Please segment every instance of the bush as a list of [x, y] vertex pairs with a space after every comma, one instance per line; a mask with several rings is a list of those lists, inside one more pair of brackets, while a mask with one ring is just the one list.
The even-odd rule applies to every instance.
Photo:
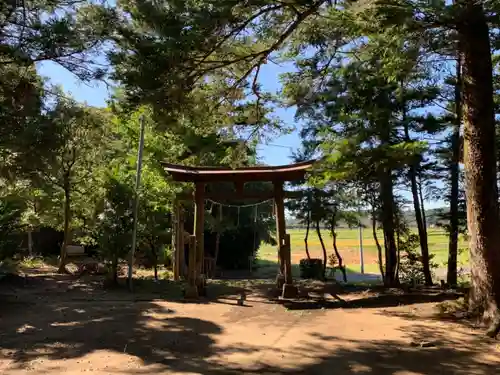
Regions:
[[13, 200], [5, 199], [0, 201], [0, 259], [12, 257], [19, 251], [19, 245], [17, 235], [21, 231], [21, 226], [22, 204]]
[[173, 257], [172, 246], [164, 246], [159, 260], [158, 259], [158, 263], [163, 263], [166, 269], [167, 268], [171, 268], [173, 263]]
[[[423, 267], [422, 256], [418, 253], [419, 241], [419, 236], [411, 233], [406, 240], [401, 243], [400, 250], [402, 253], [399, 266], [399, 277], [401, 282], [405, 284], [423, 284], [425, 281], [425, 277], [423, 271]], [[437, 268], [437, 264], [432, 262], [433, 254], [429, 254], [429, 261], [431, 270]]]
[[301, 259], [299, 265], [300, 277], [304, 279], [323, 279], [323, 263], [322, 259]]

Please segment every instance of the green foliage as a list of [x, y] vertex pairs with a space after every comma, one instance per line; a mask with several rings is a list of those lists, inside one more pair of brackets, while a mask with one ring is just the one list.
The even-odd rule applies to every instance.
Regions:
[[35, 62], [50, 61], [59, 64], [83, 79], [101, 78], [103, 74], [102, 64], [95, 58], [95, 53], [104, 46], [109, 33], [114, 30], [112, 12], [97, 4], [85, 4], [79, 1], [65, 0], [28, 0], [20, 2], [15, 0], [8, 0], [0, 5], [0, 59], [5, 64], [11, 64], [23, 67], [32, 67]]
[[23, 203], [12, 197], [7, 197], [0, 200], [0, 260], [11, 257], [19, 250], [18, 234], [22, 226], [21, 220], [23, 209]]
[[106, 190], [104, 209], [96, 225], [96, 234], [97, 240], [102, 257], [111, 264], [112, 276], [116, 281], [117, 273], [117, 267], [119, 259], [125, 259], [130, 250], [132, 228], [133, 224], [133, 213], [132, 206], [134, 193], [130, 183], [126, 184], [118, 180], [110, 175], [104, 185]]
[[[172, 183], [163, 173], [161, 161], [191, 165], [240, 165], [257, 164], [256, 143], [287, 129], [271, 112], [276, 106], [297, 107], [297, 120], [301, 120], [303, 147], [298, 159], [321, 158], [312, 174], [304, 197], [287, 205], [301, 223], [310, 220], [329, 227], [333, 235], [340, 222], [356, 226], [360, 206], [369, 205], [375, 226], [382, 224], [387, 255], [402, 251], [401, 277], [419, 278], [405, 267], [419, 269], [415, 242], [402, 223], [400, 188], [405, 190], [415, 172], [421, 198], [459, 200], [460, 231], [465, 231], [465, 194], [461, 183], [458, 197], [448, 197], [451, 141], [448, 133], [456, 127], [454, 86], [449, 60], [456, 57], [457, 41], [469, 2], [387, 1], [332, 2], [324, 0], [166, 1], [120, 0], [115, 5], [67, 0], [10, 0], [0, 3], [0, 194], [17, 196], [23, 203], [18, 209], [2, 207], [15, 216], [4, 215], [6, 234], [21, 224], [31, 229], [47, 226], [65, 230], [65, 239], [98, 245], [106, 258], [114, 264], [127, 253], [131, 235], [131, 202], [136, 192], [139, 198], [138, 252], [154, 263], [161, 262], [171, 240], [171, 210], [175, 194], [191, 186]], [[222, 223], [214, 217], [207, 217], [207, 249], [212, 250], [212, 234], [222, 228], [220, 264], [229, 268], [245, 268], [259, 241], [267, 239], [274, 223], [266, 211], [255, 218], [251, 209], [225, 214]], [[86, 81], [103, 78], [108, 71], [118, 86], [108, 109], [100, 110], [75, 102], [45, 82], [35, 71], [38, 61], [59, 64]], [[264, 93], [259, 78], [263, 66], [272, 61], [294, 63], [295, 70], [282, 75], [283, 89], [278, 93]], [[141, 115], [147, 124], [141, 189], [133, 191]], [[493, 53], [498, 54], [498, 3], [490, 1], [475, 4], [491, 24]], [[494, 57], [494, 88], [498, 90], [498, 56]], [[437, 188], [436, 181], [445, 181], [445, 189]], [[222, 189], [225, 184], [215, 184], [209, 188]], [[233, 243], [244, 244], [235, 252]]]
[[323, 259], [301, 259], [299, 265], [300, 277], [304, 279], [318, 279], [320, 280], [324, 278], [323, 269]]
[[[422, 256], [417, 251], [419, 244], [419, 237], [415, 234], [409, 234], [399, 242], [399, 251], [401, 254], [399, 265], [399, 278], [402, 283], [413, 285], [418, 284], [424, 284], [425, 278], [423, 271], [423, 267]], [[431, 260], [435, 256], [430, 253], [430, 266], [431, 270], [435, 269], [439, 266]]]

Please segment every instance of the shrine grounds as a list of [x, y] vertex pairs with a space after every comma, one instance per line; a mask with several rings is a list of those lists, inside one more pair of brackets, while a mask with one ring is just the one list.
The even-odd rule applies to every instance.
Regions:
[[[449, 292], [436, 289], [420, 290], [405, 294], [401, 291], [354, 285], [340, 287], [336, 283], [298, 282], [301, 295], [297, 300], [281, 301], [273, 297], [272, 280], [220, 280], [208, 283], [209, 298], [189, 302], [182, 299], [179, 285], [167, 280], [156, 283], [146, 277], [135, 282], [136, 288], [133, 294], [124, 289], [105, 290], [98, 276], [90, 276], [77, 279], [70, 275], [57, 275], [49, 268], [26, 270], [29, 278], [0, 284], [0, 371], [1, 375], [56, 374], [306, 374], [432, 375], [437, 374], [475, 375], [498, 374], [500, 367], [500, 349], [497, 341], [485, 338], [484, 334], [457, 313], [463, 304], [460, 292]], [[242, 307], [236, 303], [243, 289], [248, 297]]]
[[[46, 374], [255, 374], [424, 375], [444, 374], [457, 375], [483, 375], [500, 373], [500, 348], [497, 341], [487, 339], [479, 328], [463, 317], [463, 292], [436, 288], [418, 289], [408, 292], [383, 288], [375, 283], [358, 283], [343, 285], [337, 283], [297, 280], [300, 298], [285, 301], [278, 299], [272, 278], [261, 277], [266, 267], [260, 267], [251, 278], [213, 280], [208, 283], [208, 297], [193, 301], [183, 300], [181, 284], [163, 278], [157, 284], [148, 270], [137, 270], [134, 293], [130, 293], [126, 288], [105, 289], [102, 276], [58, 275], [50, 264], [24, 264], [20, 269], [21, 276], [0, 284], [0, 374], [5, 375]], [[339, 234], [339, 248], [355, 275], [357, 247], [355, 231]], [[274, 249], [262, 248], [259, 261], [275, 274]], [[439, 257], [445, 245], [444, 236], [431, 233], [431, 250]], [[299, 248], [303, 232], [291, 230], [294, 259], [304, 257]], [[367, 235], [364, 240], [366, 259], [372, 259], [373, 245]], [[312, 238], [310, 242], [312, 256], [318, 256], [319, 247]], [[244, 293], [247, 298], [241, 307], [237, 302]]]

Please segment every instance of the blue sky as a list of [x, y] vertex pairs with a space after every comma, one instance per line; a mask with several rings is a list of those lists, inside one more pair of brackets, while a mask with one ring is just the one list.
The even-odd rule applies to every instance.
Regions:
[[[70, 94], [77, 100], [81, 102], [86, 102], [88, 105], [101, 107], [106, 106], [106, 101], [110, 94], [107, 89], [106, 85], [97, 82], [92, 84], [85, 84], [81, 82], [74, 76], [63, 68], [58, 65], [51, 62], [44, 62], [37, 65], [40, 74], [50, 79], [51, 83], [62, 86], [66, 92]], [[296, 123], [294, 117], [295, 111], [293, 108], [289, 109], [277, 108], [275, 111], [275, 115], [288, 125], [295, 126], [295, 130], [290, 134], [280, 136], [274, 139], [268, 144], [261, 144], [258, 148], [258, 155], [262, 161], [270, 165], [281, 165], [291, 163], [291, 153], [300, 147], [300, 139], [298, 133], [300, 125]], [[281, 86], [279, 79], [280, 74], [290, 71], [291, 66], [280, 66], [270, 63], [261, 69], [259, 80], [264, 90], [272, 92], [276, 92], [280, 90]], [[444, 202], [427, 202], [426, 208], [442, 207]], [[406, 198], [410, 199], [410, 194], [402, 193]]]
[[[106, 105], [106, 101], [110, 94], [107, 89], [106, 85], [101, 83], [85, 84], [81, 82], [74, 76], [63, 68], [56, 64], [51, 62], [44, 62], [37, 65], [40, 74], [49, 78], [52, 83], [61, 86], [77, 100], [81, 102], [86, 102], [88, 105], [101, 107]], [[270, 145], [260, 144], [257, 150], [262, 161], [270, 165], [278, 165], [287, 164], [291, 162], [290, 158], [292, 151], [300, 147], [300, 139], [296, 130], [292, 133], [273, 139]], [[260, 76], [260, 80], [264, 90], [275, 92], [279, 90], [281, 86], [279, 82], [279, 74], [286, 72], [285, 68], [272, 64], [270, 64], [261, 69]], [[294, 125], [294, 114], [296, 112], [292, 109], [284, 109], [278, 108], [275, 113], [278, 116], [288, 125]]]

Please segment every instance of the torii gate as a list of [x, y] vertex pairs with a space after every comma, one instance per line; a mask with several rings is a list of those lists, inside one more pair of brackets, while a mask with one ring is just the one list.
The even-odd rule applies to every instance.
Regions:
[[[186, 297], [197, 297], [204, 287], [201, 277], [203, 265], [204, 251], [204, 205], [205, 199], [221, 200], [252, 199], [274, 199], [278, 242], [278, 255], [280, 267], [280, 273], [278, 279], [278, 287], [282, 287], [282, 297], [289, 298], [296, 296], [297, 290], [293, 283], [291, 268], [291, 252], [289, 235], [286, 234], [286, 228], [284, 210], [284, 199], [300, 197], [300, 192], [292, 191], [286, 192], [283, 188], [284, 183], [288, 181], [295, 181], [303, 179], [306, 173], [313, 165], [313, 160], [294, 164], [282, 166], [256, 166], [236, 168], [212, 167], [192, 167], [165, 163], [161, 163], [165, 171], [171, 175], [174, 181], [185, 182], [191, 182], [195, 184], [195, 191], [190, 194], [179, 195], [177, 199], [193, 199], [195, 204], [194, 225], [194, 234], [189, 251], [188, 289], [186, 291]], [[178, 225], [174, 239], [174, 277], [178, 280], [181, 254], [183, 254], [183, 223], [181, 231]], [[229, 182], [235, 184], [235, 192], [205, 192], [206, 184], [216, 182]], [[246, 182], [271, 182], [274, 187], [272, 191], [245, 191], [244, 186]], [[174, 213], [174, 222], [182, 223], [178, 215], [180, 208], [176, 207]]]

